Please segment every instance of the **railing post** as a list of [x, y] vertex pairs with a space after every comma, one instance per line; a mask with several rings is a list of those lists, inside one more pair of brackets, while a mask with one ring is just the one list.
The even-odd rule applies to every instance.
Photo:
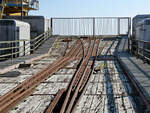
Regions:
[[49, 31], [46, 32], [46, 36], [45, 40], [47, 40], [49, 37]]
[[131, 18], [128, 18], [128, 50], [130, 54], [131, 52]]
[[136, 52], [139, 59], [139, 42], [140, 44], [139, 40], [135, 42], [137, 42], [136, 48], [137, 46]]
[[128, 34], [128, 50], [130, 54], [130, 36]]
[[95, 36], [95, 18], [93, 18], [93, 39]]
[[143, 42], [143, 54], [144, 64], [145, 62], [145, 42]]
[[142, 30], [144, 31], [142, 31], [143, 35], [143, 40], [142, 38], [143, 41], [141, 42], [142, 44], [141, 43], [142, 47], [142, 51], [143, 57], [143, 62], [145, 62], [145, 56], [144, 55], [145, 51], [144, 53], [145, 49], [145, 45], [144, 41], [143, 43], [145, 37], [144, 32], [145, 34], [144, 25]]
[[50, 28], [51, 32], [51, 36], [53, 33], [53, 18], [51, 18], [51, 26]]
[[118, 18], [118, 37], [120, 34], [120, 18]]
[[26, 44], [25, 46], [25, 41], [23, 41], [24, 53], [24, 57], [26, 53], [26, 46], [25, 48]]
[[34, 52], [34, 48], [35, 44], [34, 45], [35, 39], [34, 38], [30, 41], [31, 47], [31, 54], [35, 53]]
[[13, 42], [11, 42], [10, 44], [11, 48], [10, 46], [11, 50], [11, 59], [13, 59]]
[[131, 18], [128, 18], [128, 33], [131, 37]]

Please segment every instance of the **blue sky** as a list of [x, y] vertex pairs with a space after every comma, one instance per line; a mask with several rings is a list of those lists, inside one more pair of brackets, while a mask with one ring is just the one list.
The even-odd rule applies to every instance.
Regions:
[[75, 17], [96, 16], [118, 16], [130, 16], [132, 17], [138, 14], [150, 14], [150, 0], [39, 0], [40, 4], [40, 7], [38, 11], [31, 12], [30, 14], [43, 15], [49, 17]]

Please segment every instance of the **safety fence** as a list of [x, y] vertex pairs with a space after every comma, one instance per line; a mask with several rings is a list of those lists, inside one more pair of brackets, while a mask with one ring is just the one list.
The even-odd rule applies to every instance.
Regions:
[[107, 35], [111, 36], [128, 35], [130, 33], [131, 27], [131, 18], [127, 17], [86, 17], [84, 18], [52, 18], [51, 20], [52, 26], [51, 24], [52, 30], [52, 34], [55, 35], [73, 36], [100, 36], [102, 35], [107, 36]]
[[11, 58], [12, 59], [17, 57], [26, 55], [31, 54], [48, 38], [50, 37], [50, 35], [70, 36], [113, 36], [128, 35], [130, 34], [131, 26], [131, 18], [127, 17], [83, 17], [81, 18], [51, 18], [51, 26], [50, 31], [48, 31], [42, 34], [31, 40], [24, 40], [6, 41], [0, 41], [0, 60], [3, 60]]
[[130, 51], [139, 57], [140, 57], [144, 60], [150, 61], [150, 42], [149, 41], [139, 40], [133, 39], [129, 39], [130, 41], [129, 45], [130, 49]]
[[31, 40], [23, 40], [7, 41], [0, 41], [0, 60], [12, 59], [17, 57], [27, 55], [33, 53], [34, 53], [35, 50], [43, 43], [51, 36], [51, 31], [48, 31], [38, 36]]

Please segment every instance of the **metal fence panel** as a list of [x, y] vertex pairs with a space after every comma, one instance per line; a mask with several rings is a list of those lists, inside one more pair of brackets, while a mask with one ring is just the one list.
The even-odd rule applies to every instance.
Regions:
[[104, 35], [128, 35], [130, 28], [130, 18], [128, 17], [95, 17], [88, 17], [84, 18], [52, 18], [52, 27], [53, 35], [78, 36], [88, 36], [97, 35], [95, 36]]
[[114, 18], [96, 18], [95, 21], [95, 35], [118, 35], [118, 19]]
[[120, 35], [125, 35], [129, 33], [131, 29], [131, 23], [129, 22], [131, 22], [130, 18], [120, 18], [119, 21], [120, 25], [120, 29], [119, 32], [120, 30]]
[[53, 19], [53, 35], [92, 35], [93, 33], [93, 26], [92, 28], [93, 24], [93, 19], [83, 19], [85, 18], [81, 19], [77, 19], [79, 18], [73, 19], [74, 18], [70, 19], [69, 19], [65, 18], [67, 19]]

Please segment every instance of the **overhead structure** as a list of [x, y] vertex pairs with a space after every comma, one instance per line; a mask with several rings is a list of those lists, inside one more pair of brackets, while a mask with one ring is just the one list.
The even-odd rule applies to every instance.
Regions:
[[26, 15], [27, 16], [29, 11], [32, 10], [37, 10], [39, 7], [39, 0], [0, 0], [0, 18], [4, 17], [2, 16], [4, 15], [11, 16], [15, 15], [13, 16], [17, 16]]

